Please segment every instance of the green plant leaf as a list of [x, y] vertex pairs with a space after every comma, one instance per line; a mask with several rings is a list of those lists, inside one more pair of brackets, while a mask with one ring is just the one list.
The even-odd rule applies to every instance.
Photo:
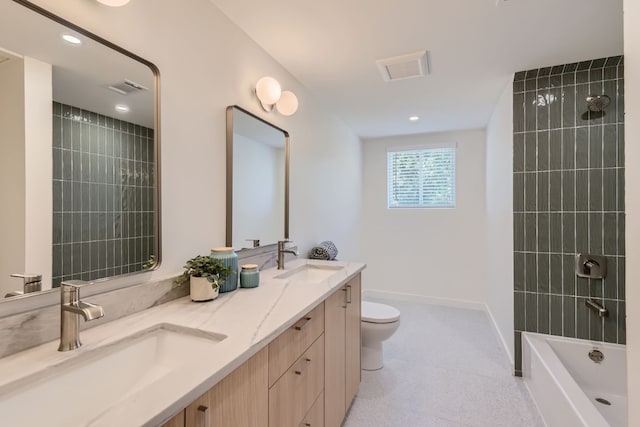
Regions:
[[232, 273], [232, 269], [225, 267], [220, 260], [212, 258], [207, 255], [199, 255], [186, 261], [183, 274], [174, 280], [174, 285], [179, 286], [188, 280], [190, 276], [199, 277], [206, 277], [211, 282], [214, 289], [224, 282], [223, 277]]

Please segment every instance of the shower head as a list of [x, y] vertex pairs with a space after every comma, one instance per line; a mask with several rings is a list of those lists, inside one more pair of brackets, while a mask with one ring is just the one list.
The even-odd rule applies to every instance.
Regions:
[[592, 112], [601, 112], [606, 109], [609, 104], [611, 100], [609, 96], [605, 95], [591, 95], [586, 98], [587, 106], [588, 110]]

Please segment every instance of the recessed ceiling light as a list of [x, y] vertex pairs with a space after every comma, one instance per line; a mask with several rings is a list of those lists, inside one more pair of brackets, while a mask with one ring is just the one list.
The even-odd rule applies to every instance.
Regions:
[[123, 104], [118, 104], [115, 106], [115, 110], [119, 113], [126, 113], [130, 110], [128, 106]]
[[409, 121], [414, 122], [418, 121], [420, 119], [419, 116], [414, 116], [416, 115], [409, 117]]
[[98, 2], [108, 6], [115, 7], [119, 7], [127, 4], [130, 0], [97, 0]]
[[64, 40], [69, 43], [74, 45], [78, 45], [82, 44], [82, 42], [79, 38], [69, 34], [63, 34], [62, 36], [63, 40]]

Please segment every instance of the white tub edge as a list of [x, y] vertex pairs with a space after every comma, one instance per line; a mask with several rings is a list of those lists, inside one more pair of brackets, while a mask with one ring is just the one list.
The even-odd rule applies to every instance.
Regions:
[[[523, 378], [526, 386], [548, 427], [611, 427], [568, 372], [546, 340], [548, 339], [545, 335], [523, 332], [523, 347], [522, 351], [523, 361]], [[547, 384], [552, 381], [555, 386], [555, 390], [540, 390], [540, 382], [546, 379], [542, 378], [532, 378], [531, 371], [534, 363], [537, 363], [543, 367], [548, 375]], [[571, 413], [561, 414], [558, 406], [552, 407], [544, 402], [544, 398], [553, 394], [563, 397]], [[536, 356], [535, 361], [525, 347], [525, 343]], [[554, 421], [558, 418], [564, 418], [559, 424]]]

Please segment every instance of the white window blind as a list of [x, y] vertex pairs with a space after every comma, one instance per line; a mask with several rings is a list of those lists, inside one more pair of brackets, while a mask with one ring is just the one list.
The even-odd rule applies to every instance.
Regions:
[[455, 208], [456, 197], [455, 176], [455, 147], [433, 148], [410, 149], [401, 151], [388, 151], [387, 158], [388, 208]]

